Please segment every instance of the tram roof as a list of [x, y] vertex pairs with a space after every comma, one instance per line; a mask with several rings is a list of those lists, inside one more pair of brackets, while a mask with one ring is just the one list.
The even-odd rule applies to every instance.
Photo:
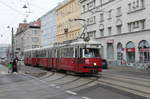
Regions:
[[36, 50], [42, 50], [51, 48], [60, 47], [71, 45], [71, 46], [78, 45], [87, 45], [85, 44], [90, 45], [95, 45], [93, 44], [101, 45], [101, 43], [95, 40], [94, 39], [87, 42], [82, 39], [77, 39], [79, 40], [76, 40], [70, 43], [66, 43], [56, 44], [53, 45], [40, 48], [28, 49], [24, 51], [36, 51], [34, 50], [38, 51]]

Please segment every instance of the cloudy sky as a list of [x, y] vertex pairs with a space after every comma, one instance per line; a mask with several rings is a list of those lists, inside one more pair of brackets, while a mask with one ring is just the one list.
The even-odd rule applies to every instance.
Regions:
[[[55, 7], [58, 3], [64, 1], [62, 0], [0, 0], [0, 44], [7, 43], [5, 44], [11, 43], [11, 28], [6, 28], [9, 26], [14, 28], [15, 31], [18, 26], [18, 24], [23, 22], [24, 18], [28, 19], [27, 20], [27, 22], [29, 22], [33, 21], [37, 19], [50, 10]], [[26, 5], [27, 5], [28, 8], [24, 9], [23, 6]]]

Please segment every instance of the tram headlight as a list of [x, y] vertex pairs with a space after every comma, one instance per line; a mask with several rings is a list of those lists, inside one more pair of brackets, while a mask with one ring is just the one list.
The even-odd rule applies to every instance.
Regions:
[[98, 64], [95, 63], [92, 65], [96, 66]]

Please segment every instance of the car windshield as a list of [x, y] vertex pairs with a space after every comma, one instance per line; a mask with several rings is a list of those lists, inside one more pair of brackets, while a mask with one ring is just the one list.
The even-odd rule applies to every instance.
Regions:
[[91, 58], [96, 57], [100, 57], [99, 49], [89, 48], [85, 48], [87, 49], [84, 49], [83, 53], [84, 51], [84, 57]]

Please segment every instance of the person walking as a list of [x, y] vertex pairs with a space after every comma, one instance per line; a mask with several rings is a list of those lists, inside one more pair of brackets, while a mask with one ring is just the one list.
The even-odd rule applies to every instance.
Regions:
[[18, 71], [17, 64], [19, 60], [16, 56], [13, 60], [12, 67], [12, 73], [15, 72], [17, 73]]

